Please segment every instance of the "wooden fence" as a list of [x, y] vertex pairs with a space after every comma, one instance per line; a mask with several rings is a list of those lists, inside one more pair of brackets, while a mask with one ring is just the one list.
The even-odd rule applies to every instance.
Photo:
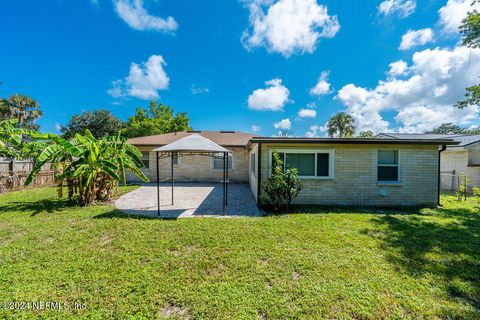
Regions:
[[[33, 168], [33, 161], [8, 161], [0, 161], [0, 193], [2, 193], [14, 190], [23, 189], [25, 181]], [[30, 186], [46, 186], [55, 184], [55, 171], [51, 169], [50, 164], [45, 164], [39, 173], [33, 180]]]

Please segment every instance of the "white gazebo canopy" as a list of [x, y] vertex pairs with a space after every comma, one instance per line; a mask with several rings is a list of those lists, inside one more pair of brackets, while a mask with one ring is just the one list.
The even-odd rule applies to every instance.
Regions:
[[202, 136], [197, 134], [193, 134], [175, 141], [171, 143], [161, 147], [153, 150], [155, 152], [193, 152], [216, 153], [221, 153], [226, 152], [230, 153], [231, 151]]
[[171, 143], [155, 149], [151, 151], [156, 152], [157, 196], [157, 215], [160, 216], [160, 183], [159, 154], [166, 154], [170, 156], [171, 162], [170, 164], [171, 168], [171, 204], [174, 205], [174, 168], [173, 161], [174, 153], [188, 155], [199, 155], [197, 154], [215, 156], [218, 154], [223, 154], [223, 212], [225, 213], [228, 202], [228, 163], [229, 159], [228, 155], [231, 151], [200, 135], [196, 134], [193, 134], [177, 140]]

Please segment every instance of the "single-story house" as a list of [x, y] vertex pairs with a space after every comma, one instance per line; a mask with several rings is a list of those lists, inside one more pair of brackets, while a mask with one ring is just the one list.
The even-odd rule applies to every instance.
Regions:
[[441, 188], [447, 190], [456, 190], [458, 183], [458, 178], [460, 175], [460, 181], [463, 181], [463, 176], [467, 176], [469, 181], [468, 183], [469, 187], [480, 186], [480, 135], [450, 134], [411, 134], [389, 133], [382, 133], [376, 136], [378, 138], [389, 139], [451, 139], [459, 144], [453, 145], [448, 145], [446, 150], [441, 153]]
[[[143, 160], [146, 166], [145, 173], [152, 181], [156, 181], [156, 154], [152, 150], [192, 134], [198, 134], [232, 151], [229, 160], [229, 183], [248, 183], [257, 202], [263, 198], [263, 188], [271, 173], [273, 152], [277, 152], [283, 159], [286, 167], [296, 167], [302, 180], [303, 187], [294, 204], [382, 206], [436, 206], [438, 202], [439, 188], [439, 149], [443, 146], [457, 144], [449, 139], [411, 139], [373, 138], [369, 139], [351, 138], [346, 139], [318, 138], [261, 137], [239, 131], [186, 131], [159, 135], [129, 139], [128, 142], [138, 147], [144, 155]], [[223, 174], [223, 156], [206, 157], [200, 155], [184, 156], [174, 153], [173, 158], [175, 181], [220, 182]], [[167, 181], [170, 176], [171, 159], [164, 158], [159, 160], [161, 181]]]

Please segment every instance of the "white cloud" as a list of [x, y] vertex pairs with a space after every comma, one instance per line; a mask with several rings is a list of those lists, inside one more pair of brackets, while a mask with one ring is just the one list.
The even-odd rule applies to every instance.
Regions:
[[167, 89], [169, 85], [169, 78], [164, 69], [167, 64], [166, 63], [161, 55], [151, 55], [148, 60], [140, 65], [135, 63], [131, 64], [129, 75], [123, 79], [113, 81], [112, 83], [113, 87], [106, 92], [115, 98], [130, 96], [146, 100], [159, 98], [159, 91]]
[[399, 49], [402, 50], [408, 50], [414, 47], [421, 46], [431, 42], [434, 40], [434, 34], [432, 28], [424, 28], [426, 29], [414, 30], [409, 30], [402, 36], [402, 40]]
[[325, 72], [322, 72], [318, 80], [316, 85], [312, 88], [310, 90], [310, 94], [316, 96], [325, 95], [331, 93], [331, 85], [328, 81], [329, 73], [328, 71], [323, 71]]
[[376, 132], [389, 130], [390, 124], [382, 118], [381, 112], [396, 112], [395, 120], [399, 122], [398, 130], [410, 132], [416, 131], [420, 132], [434, 128], [444, 122], [454, 122], [467, 125], [478, 115], [479, 107], [473, 106], [460, 110], [452, 106], [465, 95], [465, 88], [477, 83], [480, 72], [480, 49], [471, 49], [463, 47], [459, 47], [452, 49], [429, 49], [414, 53], [412, 58], [413, 64], [408, 69], [410, 73], [405, 79], [390, 75], [386, 80], [380, 81], [374, 89], [362, 88], [350, 83], [338, 91], [337, 98], [344, 103], [347, 109], [354, 117], [359, 131], [370, 129]]
[[244, 0], [248, 7], [250, 12], [249, 21], [251, 27], [243, 32], [242, 39], [245, 48], [249, 49], [262, 46], [271, 52], [277, 52], [287, 57], [295, 53], [311, 53], [315, 50], [317, 43], [320, 38], [330, 38], [334, 37], [341, 27], [336, 16], [329, 16], [327, 6], [318, 4], [316, 0], [281, 0], [277, 1], [267, 0]]
[[192, 94], [195, 95], [207, 93], [209, 93], [209, 88], [204, 88], [198, 87], [194, 85], [192, 85], [190, 89]]
[[54, 127], [57, 132], [60, 132], [62, 128], [62, 125], [59, 123], [55, 123]]
[[389, 64], [390, 70], [388, 71], [388, 75], [391, 76], [395, 77], [396, 76], [403, 76], [408, 74], [409, 70], [407, 62], [406, 62], [402, 60], [398, 60]]
[[261, 127], [257, 125], [252, 125], [251, 129], [253, 133], [254, 132], [258, 132], [261, 131]]
[[144, 7], [143, 0], [113, 0], [115, 10], [121, 19], [134, 29], [142, 31], [145, 30], [151, 30], [165, 32], [172, 32], [177, 29], [178, 25], [173, 17], [169, 17], [165, 19], [155, 16], [149, 14]]
[[277, 129], [284, 130], [290, 130], [291, 128], [291, 121], [287, 118], [288, 119], [284, 119], [278, 122], [274, 123], [274, 127]]
[[299, 117], [304, 118], [315, 118], [317, 114], [316, 111], [317, 110], [309, 109], [305, 109], [303, 108], [299, 110], [298, 115]]
[[310, 138], [317, 137], [326, 136], [326, 133], [327, 129], [326, 124], [322, 126], [316, 125], [311, 126], [307, 132], [305, 134], [306, 137], [312, 137]]
[[263, 89], [255, 89], [252, 93], [248, 98], [248, 108], [255, 110], [279, 111], [283, 110], [284, 105], [289, 101], [289, 96], [290, 92], [282, 83], [281, 79], [276, 78], [269, 81], [265, 82], [267, 88]]
[[378, 6], [378, 13], [387, 16], [395, 14], [402, 18], [405, 18], [415, 12], [416, 6], [416, 0], [385, 0]]
[[445, 6], [439, 9], [438, 13], [440, 17], [438, 23], [444, 32], [449, 33], [454, 33], [458, 32], [458, 29], [461, 24], [462, 20], [466, 17], [468, 12], [474, 10], [480, 10], [480, 3], [477, 2], [474, 6], [471, 6], [473, 0], [448, 0]]

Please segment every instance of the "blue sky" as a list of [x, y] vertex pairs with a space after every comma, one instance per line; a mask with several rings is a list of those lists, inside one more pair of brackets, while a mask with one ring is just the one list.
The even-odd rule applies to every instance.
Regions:
[[296, 136], [323, 136], [326, 121], [334, 112], [347, 111], [354, 116], [359, 130], [416, 132], [427, 130], [443, 122], [453, 121], [469, 127], [478, 125], [478, 107], [472, 106], [464, 110], [456, 110], [451, 105], [462, 97], [465, 87], [479, 82], [480, 68], [480, 50], [471, 50], [459, 46], [458, 24], [469, 8], [470, 0], [424, 0], [349, 1], [303, 0], [215, 0], [209, 1], [155, 0], [75, 0], [3, 1], [0, 12], [0, 41], [2, 48], [0, 55], [0, 97], [23, 92], [39, 101], [46, 115], [39, 121], [42, 131], [56, 131], [59, 124], [65, 124], [71, 116], [84, 110], [108, 109], [124, 120], [139, 106], [147, 106], [150, 99], [156, 98], [180, 111], [188, 112], [193, 128], [200, 130], [239, 130], [272, 136], [282, 129], [288, 129]]

